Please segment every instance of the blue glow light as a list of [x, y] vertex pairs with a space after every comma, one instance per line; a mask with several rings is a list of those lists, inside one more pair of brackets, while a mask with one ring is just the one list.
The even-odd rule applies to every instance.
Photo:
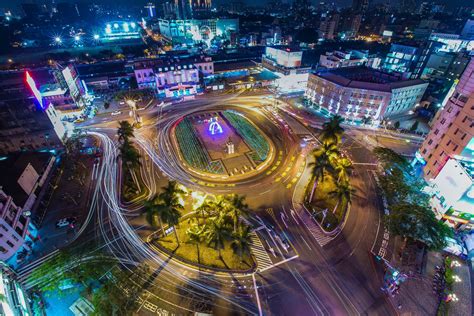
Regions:
[[221, 126], [217, 121], [217, 117], [214, 117], [210, 119], [209, 131], [210, 131], [212, 135], [221, 134], [223, 133], [223, 130]]

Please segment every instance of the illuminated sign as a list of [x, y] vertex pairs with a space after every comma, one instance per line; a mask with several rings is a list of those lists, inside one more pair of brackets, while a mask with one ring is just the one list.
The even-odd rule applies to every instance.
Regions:
[[42, 102], [42, 97], [41, 93], [36, 86], [36, 84], [34, 80], [31, 76], [27, 70], [26, 75], [26, 81], [30, 89], [34, 95], [36, 99], [39, 103], [42, 109], [44, 109], [43, 100]]
[[222, 134], [223, 132], [222, 128], [218, 122], [217, 121], [217, 117], [212, 117], [210, 121], [209, 130], [210, 131], [212, 135], [218, 134]]
[[382, 32], [384, 33], [382, 34], [383, 36], [392, 37], [393, 35], [393, 31], [386, 31], [388, 30]]

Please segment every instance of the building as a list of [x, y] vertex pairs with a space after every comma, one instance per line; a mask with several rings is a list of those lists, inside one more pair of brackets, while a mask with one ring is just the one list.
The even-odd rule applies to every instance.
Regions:
[[[0, 233], [2, 237], [0, 240], [0, 260], [5, 261], [12, 257], [19, 249], [23, 248], [29, 251], [31, 243], [34, 239], [35, 230], [34, 226], [30, 223], [30, 216], [37, 208], [41, 197], [44, 193], [48, 178], [54, 166], [55, 156], [48, 152], [13, 153], [0, 161], [0, 170], [2, 177], [0, 184]], [[24, 242], [30, 240], [30, 245]]]
[[18, 315], [27, 316], [34, 315], [30, 307], [28, 293], [23, 289], [21, 285], [17, 280], [16, 274], [6, 265], [0, 261], [0, 294], [3, 298], [0, 302], [0, 310], [2, 311], [2, 315]]
[[159, 19], [158, 24], [160, 34], [168, 41], [175, 45], [185, 44], [191, 46], [198, 43], [205, 43], [209, 47], [214, 39], [224, 39], [231, 40], [239, 31], [239, 19], [187, 19], [183, 20], [165, 19]]
[[353, 0], [352, 3], [352, 10], [354, 10], [356, 12], [363, 12], [367, 11], [369, 4], [369, 0]]
[[[206, 77], [214, 74], [214, 63], [211, 57], [207, 56], [185, 56], [187, 57], [173, 58], [169, 57], [165, 58], [157, 58], [139, 59], [131, 62], [130, 65], [132, 67], [137, 83], [139, 89], [150, 88], [156, 89], [157, 87], [156, 74], [164, 71], [173, 71], [176, 69], [170, 69], [177, 63], [181, 65], [177, 65], [178, 70], [190, 70], [194, 72], [193, 68], [198, 70], [198, 81], [201, 76]], [[195, 67], [189, 68], [189, 64], [193, 65]]]
[[65, 133], [65, 127], [61, 122], [54, 107], [45, 106], [42, 100], [41, 93], [38, 88], [35, 81], [43, 84], [55, 82], [48, 69], [38, 69], [33, 71], [28, 72], [28, 77], [24, 71], [18, 71], [0, 72], [0, 154], [6, 154], [23, 150], [58, 149], [62, 147], [62, 138]]
[[339, 51], [327, 52], [323, 55], [320, 56], [319, 67], [330, 69], [334, 68], [338, 68], [360, 66], [364, 65], [373, 68], [377, 68], [380, 66], [381, 60], [380, 58], [374, 55], [369, 55], [368, 51], [349, 50], [351, 51]]
[[340, 16], [339, 14], [331, 14], [331, 15], [323, 17], [321, 21], [319, 26], [318, 33], [319, 38], [327, 40], [332, 40], [336, 37], [336, 33], [338, 28]]
[[362, 21], [362, 14], [355, 14], [349, 11], [348, 11], [340, 15], [338, 22], [337, 29], [338, 37], [342, 39], [346, 40], [355, 39], [358, 34]]
[[403, 80], [400, 75], [385, 73], [368, 67], [348, 67], [321, 71], [310, 74], [305, 95], [310, 102], [324, 113], [329, 114], [338, 114], [350, 121], [357, 122], [368, 120], [377, 125], [381, 120], [404, 114], [412, 110], [419, 104], [428, 84], [421, 80]]
[[156, 89], [157, 94], [164, 97], [176, 97], [189, 95], [193, 95], [202, 89], [201, 78], [214, 74], [214, 64], [211, 57], [201, 56], [190, 56], [192, 57], [143, 59], [132, 62], [133, 70], [139, 89], [148, 88]]
[[435, 214], [438, 218], [459, 229], [464, 229], [470, 231], [474, 228], [474, 155], [474, 141], [466, 150], [466, 156], [460, 156], [456, 158], [449, 158], [436, 176], [429, 182], [429, 186], [424, 190], [431, 195], [430, 203]]
[[442, 44], [434, 41], [429, 41], [418, 44], [409, 45], [401, 44], [391, 44], [390, 52], [387, 55], [382, 65], [382, 69], [387, 72], [397, 72], [402, 74], [404, 78], [416, 79], [420, 77], [430, 55], [439, 50], [442, 46]]
[[302, 60], [303, 52], [299, 49], [286, 46], [271, 46], [266, 48], [265, 53], [262, 57], [262, 66], [275, 74], [279, 78], [274, 81], [274, 85], [279, 91], [284, 93], [300, 91], [302, 93], [305, 89], [311, 69], [310, 67], [304, 67], [302, 64]]
[[435, 178], [450, 158], [463, 157], [468, 154], [472, 154], [472, 149], [474, 146], [474, 75], [474, 60], [471, 60], [460, 79], [453, 93], [449, 98], [443, 108], [440, 110], [435, 118], [430, 131], [422, 145], [419, 151], [421, 160], [424, 165], [424, 175], [427, 182]]
[[469, 51], [474, 50], [474, 39], [465, 38], [458, 34], [442, 33], [432, 32], [429, 37], [429, 40], [438, 42], [443, 44], [438, 50], [448, 52], [454, 52]]
[[474, 40], [474, 19], [468, 19], [465, 24], [462, 31], [461, 32], [461, 37], [470, 40]]

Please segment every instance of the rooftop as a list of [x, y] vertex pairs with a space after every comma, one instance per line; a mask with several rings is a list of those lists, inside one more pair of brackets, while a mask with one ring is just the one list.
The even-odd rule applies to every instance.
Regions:
[[391, 73], [387, 73], [363, 66], [359, 66], [355, 67], [336, 68], [317, 72], [315, 75], [341, 86], [361, 89], [374, 90], [386, 92], [389, 92], [393, 89], [406, 87], [426, 83], [422, 80], [404, 80], [398, 75]]
[[21, 187], [17, 181], [29, 163], [30, 163], [40, 176], [41, 174], [51, 158], [52, 154], [48, 152], [19, 152], [8, 156], [4, 159], [0, 161], [0, 173], [2, 176], [0, 181], [0, 185], [5, 193], [12, 197], [15, 204], [22, 207], [28, 199], [28, 195]]

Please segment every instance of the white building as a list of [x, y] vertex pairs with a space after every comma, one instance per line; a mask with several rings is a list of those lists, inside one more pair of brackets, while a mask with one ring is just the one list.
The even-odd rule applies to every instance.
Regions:
[[381, 61], [379, 57], [369, 55], [368, 52], [353, 50], [349, 51], [339, 51], [327, 52], [323, 55], [320, 56], [319, 65], [321, 67], [330, 69], [333, 68], [338, 68], [360, 66], [365, 65], [372, 68], [379, 68]]
[[46, 181], [53, 167], [55, 161], [55, 157], [49, 153], [38, 153], [23, 153], [11, 155], [0, 162], [0, 172], [2, 176], [0, 183], [0, 260], [5, 261], [12, 257], [23, 245], [27, 251], [31, 248], [24, 242], [28, 239], [35, 239], [30, 234], [30, 230], [35, 228], [30, 223], [30, 212], [37, 207], [38, 198], [45, 187]]
[[0, 261], [0, 294], [3, 298], [0, 302], [0, 315], [13, 316], [17, 316], [18, 315], [23, 316], [27, 316], [34, 315], [30, 308], [29, 300], [27, 294], [16, 279], [14, 272], [10, 270], [10, 268], [4, 265]]
[[443, 219], [455, 226], [462, 226], [466, 229], [474, 229], [474, 162], [464, 158], [462, 159], [450, 158], [435, 178], [431, 180], [430, 185], [427, 190], [431, 195], [431, 203], [433, 210], [439, 219]]
[[207, 76], [214, 74], [214, 64], [211, 57], [201, 56], [170, 59], [145, 59], [136, 61], [132, 64], [139, 89], [150, 88], [156, 89], [158, 94], [165, 97], [175, 97], [196, 94], [201, 87], [200, 82], [200, 75]]

